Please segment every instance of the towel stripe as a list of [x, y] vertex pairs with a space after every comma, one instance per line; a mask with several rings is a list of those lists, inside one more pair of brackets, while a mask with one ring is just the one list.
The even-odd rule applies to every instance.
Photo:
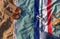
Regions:
[[48, 0], [47, 7], [47, 12], [48, 24], [48, 33], [51, 34], [52, 34], [52, 29], [51, 18], [51, 0]]
[[39, 0], [34, 0], [34, 39], [39, 39], [39, 21], [36, 17], [38, 14], [39, 16]]

